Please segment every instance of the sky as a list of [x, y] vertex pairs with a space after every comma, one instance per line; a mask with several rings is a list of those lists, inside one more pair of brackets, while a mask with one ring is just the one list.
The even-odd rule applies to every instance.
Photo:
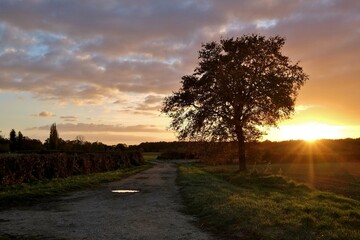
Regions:
[[269, 134], [263, 138], [275, 141], [291, 139], [338, 138], [360, 138], [360, 1], [356, 0], [221, 0], [185, 0], [181, 1], [167, 0], [85, 0], [81, 1], [63, 0], [0, 0], [0, 134], [7, 138], [11, 129], [22, 132], [26, 136], [44, 141], [49, 135], [50, 125], [56, 122], [60, 137], [69, 141], [80, 135], [88, 141], [98, 141], [109, 144], [125, 143], [132, 144], [148, 141], [176, 141], [176, 134], [167, 128], [171, 120], [159, 112], [164, 97], [179, 89], [182, 76], [192, 74], [198, 62], [198, 53], [202, 43], [249, 34], [261, 34], [269, 37], [277, 35], [287, 38], [283, 51], [294, 63], [299, 61], [309, 79], [299, 93], [296, 103], [296, 110], [291, 119], [279, 122], [279, 128], [269, 129]]

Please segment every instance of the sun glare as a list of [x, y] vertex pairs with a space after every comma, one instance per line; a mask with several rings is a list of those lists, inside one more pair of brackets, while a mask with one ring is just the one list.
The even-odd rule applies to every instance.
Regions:
[[314, 141], [321, 139], [333, 139], [340, 138], [342, 137], [341, 128], [341, 127], [318, 123], [309, 123], [305, 124], [299, 125], [294, 125], [284, 126], [280, 127], [280, 135], [279, 137], [284, 140], [288, 140], [292, 139], [295, 140], [299, 139], [309, 141], [309, 142]]

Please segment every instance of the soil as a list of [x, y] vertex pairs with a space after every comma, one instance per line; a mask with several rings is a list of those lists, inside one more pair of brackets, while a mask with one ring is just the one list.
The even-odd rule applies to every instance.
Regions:
[[[194, 218], [180, 212], [182, 207], [178, 188], [175, 183], [177, 169], [174, 164], [158, 162], [153, 168], [129, 177], [120, 181], [105, 184], [98, 188], [76, 192], [46, 203], [40, 203], [30, 207], [18, 207], [0, 211], [0, 235], [15, 239], [25, 238], [36, 239], [120, 239], [126, 240], [139, 239], [159, 240], [164, 239], [212, 239], [214, 238], [194, 225]], [[140, 192], [126, 193], [117, 193], [112, 190], [137, 190]]]

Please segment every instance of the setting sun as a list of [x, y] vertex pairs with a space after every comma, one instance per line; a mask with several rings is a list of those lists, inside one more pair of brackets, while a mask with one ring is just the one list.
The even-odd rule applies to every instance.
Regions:
[[312, 141], [320, 139], [332, 139], [344, 137], [341, 130], [341, 127], [320, 123], [305, 123], [307, 124], [281, 126], [279, 130], [278, 137], [279, 139], [283, 139], [292, 140], [299, 139], [308, 141]]

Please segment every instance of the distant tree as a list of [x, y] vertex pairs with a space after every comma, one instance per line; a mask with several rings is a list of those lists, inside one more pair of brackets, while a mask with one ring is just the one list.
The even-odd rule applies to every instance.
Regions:
[[125, 144], [120, 143], [114, 146], [115, 151], [116, 150], [125, 151], [127, 149], [127, 145]]
[[23, 145], [24, 137], [22, 133], [21, 132], [21, 131], [18, 132], [17, 141], [17, 150], [24, 150], [22, 149]]
[[85, 143], [85, 137], [81, 135], [77, 135], [75, 139], [76, 143], [82, 145]]
[[22, 140], [21, 148], [20, 150], [24, 151], [33, 152], [37, 152], [43, 150], [43, 146], [41, 141], [36, 139], [32, 139], [28, 137], [24, 136]]
[[59, 137], [58, 132], [56, 127], [56, 123], [53, 123], [50, 128], [50, 134], [48, 143], [49, 145], [49, 149], [52, 150], [56, 150], [58, 149], [59, 141]]
[[17, 139], [16, 132], [13, 128], [10, 132], [9, 136], [10, 146], [10, 151], [13, 152], [17, 150]]
[[178, 133], [178, 138], [184, 140], [223, 141], [237, 141], [238, 148], [239, 168], [240, 172], [246, 170], [245, 142], [259, 139], [264, 133], [266, 126], [276, 126], [279, 120], [289, 118], [294, 111], [295, 101], [298, 91], [308, 78], [298, 63], [292, 64], [288, 57], [284, 56], [281, 51], [286, 39], [278, 36], [268, 38], [258, 35], [246, 35], [239, 38], [233, 38], [223, 39], [218, 42], [211, 42], [203, 44], [199, 54], [199, 65], [192, 75], [182, 76], [182, 86], [179, 91], [175, 92], [165, 99], [162, 112], [173, 118], [170, 127]]
[[[9, 140], [5, 138], [0, 134], [0, 153], [7, 152], [10, 150], [9, 145]], [[0, 132], [1, 134], [1, 130]]]

